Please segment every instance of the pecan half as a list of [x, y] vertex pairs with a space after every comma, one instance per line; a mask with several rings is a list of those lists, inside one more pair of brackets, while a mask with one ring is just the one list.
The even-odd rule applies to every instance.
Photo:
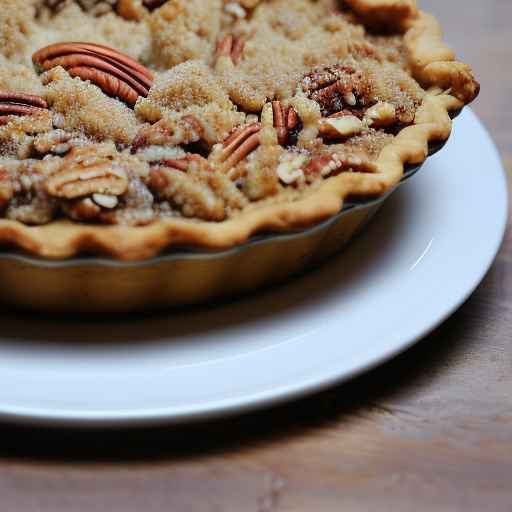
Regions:
[[223, 170], [228, 170], [234, 167], [243, 160], [260, 145], [260, 139], [261, 123], [257, 122], [252, 124], [238, 128], [224, 141], [221, 151], [215, 157], [215, 161], [221, 165]]
[[280, 101], [273, 101], [272, 104], [274, 129], [276, 128], [279, 144], [284, 146], [296, 143], [301, 122], [297, 112], [293, 107], [285, 108]]
[[71, 76], [78, 77], [84, 80], [89, 80], [100, 88], [105, 94], [118, 98], [133, 107], [140, 96], [147, 97], [153, 84], [153, 76], [149, 70], [133, 59], [111, 48], [105, 46], [87, 43], [71, 42], [51, 45], [36, 52], [32, 58], [34, 64], [37, 70], [41, 72], [60, 66], [67, 70]]
[[14, 92], [4, 91], [0, 91], [0, 126], [10, 121], [9, 116], [26, 116], [39, 114], [47, 110], [48, 106], [45, 100], [38, 96]]
[[108, 156], [96, 152], [94, 148], [74, 148], [64, 159], [60, 170], [48, 178], [46, 185], [46, 191], [50, 196], [67, 199], [74, 199], [99, 194], [117, 196], [124, 194], [128, 187], [128, 179], [125, 171]]
[[301, 84], [303, 90], [309, 97], [320, 105], [323, 116], [327, 116], [342, 111], [343, 109], [356, 107], [358, 105], [364, 105], [367, 103], [370, 90], [370, 85], [367, 79], [365, 79], [363, 72], [351, 66], [345, 65], [336, 65], [318, 69], [304, 76]]
[[234, 66], [238, 65], [242, 61], [244, 48], [245, 48], [245, 40], [241, 37], [231, 35], [227, 35], [218, 41], [215, 52], [215, 65], [217, 65], [221, 58], [228, 58]]

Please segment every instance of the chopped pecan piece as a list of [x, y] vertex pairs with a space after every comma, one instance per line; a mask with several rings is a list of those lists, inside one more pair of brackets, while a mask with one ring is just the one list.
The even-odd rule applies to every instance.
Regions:
[[153, 125], [143, 127], [137, 135], [132, 144], [131, 150], [132, 154], [136, 153], [142, 148], [152, 145], [168, 145], [175, 146], [183, 144], [188, 144], [200, 141], [204, 134], [204, 130], [200, 122], [193, 115], [187, 115], [174, 122], [167, 119], [162, 119]]
[[301, 123], [297, 111], [292, 107], [285, 108], [280, 101], [272, 101], [273, 119], [273, 123], [277, 133], [279, 145], [285, 146], [296, 142]]
[[[102, 203], [103, 209], [99, 217], [102, 222], [110, 224], [118, 224], [135, 226], [146, 225], [154, 220], [156, 213], [154, 209], [154, 200], [153, 196], [145, 184], [139, 179], [132, 179], [129, 184], [128, 192], [119, 200], [119, 205], [112, 207], [113, 202], [110, 198], [106, 203], [105, 198], [93, 197], [97, 204]], [[108, 201], [111, 201], [109, 206]]]
[[363, 105], [367, 103], [370, 90], [370, 85], [367, 79], [365, 79], [363, 72], [351, 66], [345, 65], [337, 65], [321, 68], [310, 73], [305, 76], [302, 81], [302, 88], [309, 98], [319, 103], [323, 115], [326, 116], [339, 112], [346, 108], [354, 107], [359, 104]]
[[304, 177], [303, 167], [307, 160], [307, 156], [299, 154], [295, 154], [285, 153], [281, 159], [277, 171], [279, 178], [285, 185], [290, 185], [300, 180]]
[[396, 123], [397, 121], [396, 109], [395, 106], [387, 102], [378, 102], [367, 110], [364, 117], [368, 125], [377, 128], [385, 127], [390, 126]]
[[73, 134], [67, 132], [61, 129], [57, 129], [38, 135], [34, 140], [34, 149], [39, 153], [43, 155], [50, 153], [58, 154], [61, 155], [67, 153], [71, 148], [69, 141], [73, 138]]
[[71, 76], [90, 81], [96, 85], [107, 95], [118, 98], [130, 106], [134, 106], [140, 96], [147, 97], [153, 84], [153, 78], [151, 72], [135, 60], [111, 48], [95, 44], [70, 42], [51, 45], [36, 52], [32, 58], [37, 70], [44, 72], [61, 65]]
[[241, 37], [228, 35], [218, 41], [215, 52], [215, 64], [217, 65], [221, 58], [226, 58], [235, 66], [239, 64], [242, 60], [245, 46], [245, 40]]
[[67, 216], [74, 220], [81, 221], [90, 221], [100, 218], [105, 212], [109, 212], [117, 207], [119, 203], [119, 199], [115, 196], [95, 193], [90, 197], [71, 199], [73, 200], [64, 201], [61, 205], [62, 209]]
[[101, 214], [101, 207], [94, 202], [91, 198], [87, 197], [85, 198], [80, 198], [63, 202], [61, 205], [62, 210], [65, 214], [65, 215], [74, 220], [81, 221], [88, 221], [96, 219]]
[[222, 221], [225, 217], [225, 207], [224, 202], [221, 198], [217, 196], [209, 185], [192, 176], [180, 170], [173, 168], [158, 166], [151, 169], [149, 186], [152, 191], [161, 199], [167, 200], [179, 207], [185, 217], [194, 217], [205, 220], [212, 221]]
[[322, 137], [330, 140], [350, 137], [358, 134], [362, 132], [364, 128], [363, 122], [349, 111], [343, 111], [326, 118], [322, 118], [319, 128], [319, 132]]
[[48, 178], [46, 185], [46, 190], [50, 196], [67, 199], [72, 199], [99, 194], [118, 196], [126, 192], [128, 185], [128, 179], [125, 171], [111, 157], [97, 153], [94, 148], [74, 148], [64, 160], [60, 170]]
[[192, 167], [194, 171], [195, 170], [199, 170], [209, 172], [213, 172], [213, 170], [210, 166], [208, 161], [204, 158], [199, 155], [193, 154], [188, 154], [184, 157], [179, 159], [168, 159], [155, 161], [150, 164], [154, 167], [165, 167], [170, 168], [184, 172], [188, 172]]

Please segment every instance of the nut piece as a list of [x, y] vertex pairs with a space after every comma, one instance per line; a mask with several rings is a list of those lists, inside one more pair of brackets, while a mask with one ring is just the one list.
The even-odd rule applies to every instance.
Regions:
[[301, 85], [303, 90], [309, 98], [317, 102], [320, 106], [323, 115], [326, 116], [339, 112], [347, 108], [354, 107], [358, 104], [365, 105], [368, 101], [370, 90], [370, 86], [369, 81], [362, 70], [350, 65], [335, 65], [316, 69], [312, 72], [305, 75], [302, 80]]
[[260, 139], [261, 123], [257, 122], [237, 129], [228, 137], [220, 147], [220, 151], [214, 151], [212, 155], [213, 161], [220, 165], [221, 171], [226, 171], [234, 167], [243, 160], [260, 145]]
[[176, 169], [159, 166], [151, 169], [149, 186], [152, 192], [162, 199], [168, 200], [178, 207], [185, 217], [196, 217], [204, 220], [213, 221], [222, 221], [225, 217], [225, 204], [223, 200], [217, 196], [209, 185], [188, 174]]
[[214, 64], [215, 66], [225, 64], [226, 62], [231, 66], [237, 66], [242, 61], [244, 48], [245, 48], [245, 40], [241, 37], [228, 35], [218, 41], [216, 46]]
[[84, 198], [79, 198], [64, 202], [61, 205], [63, 212], [70, 218], [77, 221], [90, 221], [95, 219], [101, 214], [101, 207], [94, 203], [92, 199], [88, 197]]
[[365, 114], [364, 118], [368, 126], [371, 126], [376, 128], [385, 127], [393, 125], [396, 121], [396, 111], [395, 106], [387, 102], [379, 102], [373, 106], [368, 109]]
[[307, 161], [307, 157], [303, 155], [291, 155], [287, 154], [286, 156], [277, 168], [277, 173], [279, 177], [282, 182], [288, 185], [292, 184], [298, 181], [304, 177], [304, 173], [302, 169], [303, 165]]
[[343, 115], [339, 116], [322, 119], [320, 127], [320, 133], [323, 137], [331, 139], [346, 138], [356, 135], [362, 132], [364, 126], [361, 120], [352, 115]]
[[200, 122], [193, 115], [186, 115], [177, 120], [172, 121], [167, 119], [162, 119], [153, 125], [143, 127], [139, 132], [133, 141], [131, 150], [132, 154], [136, 153], [142, 148], [153, 145], [165, 145], [176, 146], [200, 141], [204, 134], [204, 130]]
[[92, 200], [98, 205], [104, 208], [108, 209], [112, 209], [116, 208], [119, 202], [118, 198], [116, 196], [97, 193], [92, 194]]
[[279, 144], [285, 147], [288, 143], [293, 142], [292, 134], [299, 129], [300, 119], [296, 110], [292, 107], [285, 108], [280, 101], [272, 101], [273, 121], [273, 125], [276, 130]]
[[50, 153], [61, 155], [67, 153], [71, 147], [69, 142], [73, 137], [73, 135], [61, 129], [57, 129], [40, 134], [34, 139], [33, 145], [37, 152], [43, 155]]
[[179, 159], [168, 159], [151, 162], [151, 167], [163, 167], [178, 170], [186, 173], [190, 170], [199, 170], [213, 173], [213, 170], [210, 166], [208, 160], [201, 156], [196, 154], [189, 154]]
[[94, 147], [90, 148], [74, 148], [64, 160], [60, 171], [50, 177], [46, 183], [46, 190], [49, 195], [60, 198], [71, 199], [92, 195], [96, 193], [117, 196], [124, 194], [128, 187], [128, 181], [125, 171], [107, 156], [96, 152]]
[[133, 107], [140, 96], [147, 97], [153, 84], [153, 77], [149, 70], [133, 59], [111, 48], [94, 44], [69, 42], [51, 45], [40, 50], [33, 55], [32, 59], [37, 71], [47, 71], [61, 65], [71, 76], [90, 81], [99, 87], [105, 94], [118, 98]]

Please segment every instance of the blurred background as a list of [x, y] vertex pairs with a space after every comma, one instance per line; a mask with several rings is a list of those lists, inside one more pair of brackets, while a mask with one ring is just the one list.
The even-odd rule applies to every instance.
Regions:
[[422, 9], [434, 13], [440, 20], [444, 28], [445, 38], [457, 51], [458, 56], [464, 61], [471, 64], [477, 78], [482, 86], [482, 91], [473, 108], [491, 131], [507, 164], [512, 164], [512, 103], [510, 98], [512, 91], [512, 34], [510, 27], [512, 16], [512, 0], [417, 0]]

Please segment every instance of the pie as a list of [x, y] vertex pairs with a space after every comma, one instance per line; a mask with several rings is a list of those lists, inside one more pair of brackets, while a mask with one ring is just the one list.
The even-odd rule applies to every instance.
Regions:
[[450, 115], [475, 99], [480, 89], [468, 65], [456, 61], [453, 51], [443, 43], [440, 26], [434, 17], [419, 10], [411, 0], [3, 0], [0, 18], [0, 243], [35, 255], [59, 259], [80, 253], [105, 254], [123, 260], [146, 259], [178, 245], [214, 249], [234, 247], [256, 234], [307, 228], [339, 212], [347, 198], [378, 196], [392, 189], [404, 175], [404, 165], [424, 162], [430, 142], [447, 140], [451, 131]]

